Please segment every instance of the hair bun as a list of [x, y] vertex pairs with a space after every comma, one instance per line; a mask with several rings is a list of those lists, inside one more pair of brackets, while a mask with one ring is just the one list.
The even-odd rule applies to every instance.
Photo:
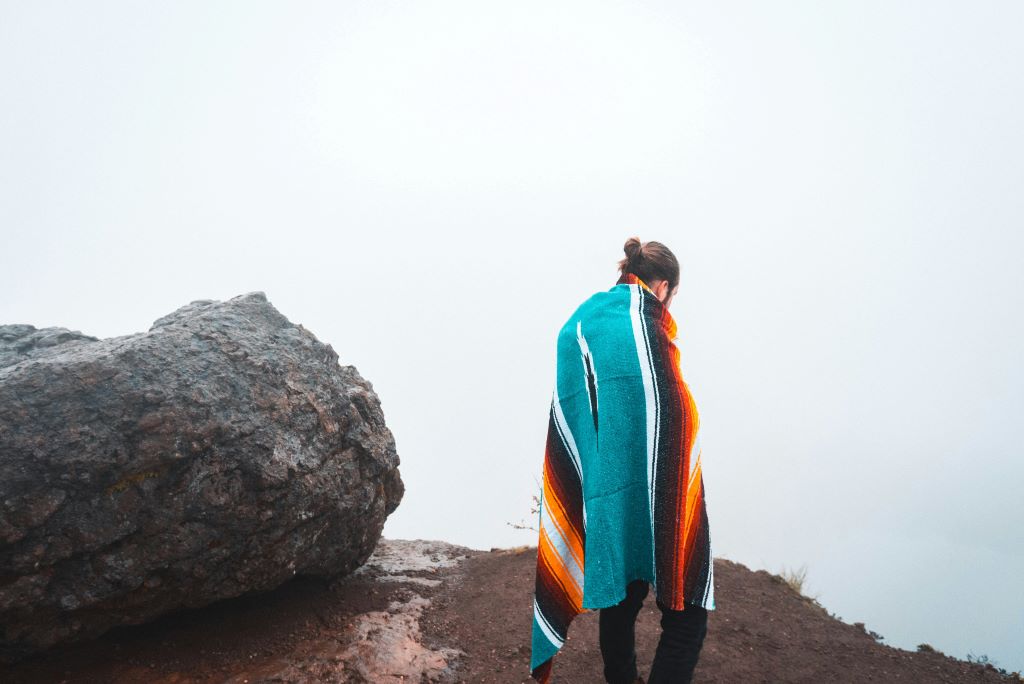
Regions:
[[642, 243], [638, 237], [631, 237], [626, 242], [624, 246], [624, 251], [628, 261], [633, 263], [642, 257]]

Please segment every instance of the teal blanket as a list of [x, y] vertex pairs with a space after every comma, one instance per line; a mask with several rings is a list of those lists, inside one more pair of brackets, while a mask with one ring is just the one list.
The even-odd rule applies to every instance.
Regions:
[[647, 285], [633, 274], [625, 274], [612, 288], [589, 297], [560, 329], [557, 340], [556, 381], [549, 413], [540, 502], [538, 551], [533, 609], [531, 675], [542, 683], [550, 678], [553, 656], [564, 644], [571, 621], [578, 613], [615, 605], [625, 598], [625, 586], [634, 579], [645, 579], [653, 585], [657, 600], [677, 611], [691, 604], [714, 610], [713, 568], [700, 458], [699, 416], [693, 396], [681, 374], [676, 321]]

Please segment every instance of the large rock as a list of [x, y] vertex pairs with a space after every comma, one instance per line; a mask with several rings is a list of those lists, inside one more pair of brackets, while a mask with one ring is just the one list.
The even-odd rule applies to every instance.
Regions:
[[372, 387], [352, 366], [340, 366], [337, 353], [300, 325], [293, 325], [257, 291], [222, 302], [199, 299], [156, 321], [148, 332], [101, 340], [61, 328], [37, 329], [29, 325], [0, 325], [0, 657], [8, 662], [58, 642], [93, 637], [115, 625], [139, 623], [175, 609], [201, 606], [226, 597], [273, 588], [298, 573], [328, 577], [351, 572], [365, 562], [375, 548], [387, 516], [396, 509], [404, 493], [394, 441]]

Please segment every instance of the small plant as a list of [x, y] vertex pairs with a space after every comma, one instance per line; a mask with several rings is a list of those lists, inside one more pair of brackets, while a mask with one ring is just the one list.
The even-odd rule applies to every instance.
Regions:
[[[528, 529], [539, 533], [539, 529], [532, 525], [528, 525], [524, 523], [517, 523], [507, 522], [505, 523], [517, 529]], [[539, 512], [539, 499], [536, 495], [532, 495], [535, 504], [531, 508], [531, 515], [534, 516]]]
[[[531, 496], [533, 502], [530, 511], [531, 516], [535, 521], [540, 511], [540, 499], [536, 493]], [[507, 524], [516, 529], [528, 529], [533, 531], [539, 533], [539, 529], [535, 526], [522, 523], [514, 523], [506, 521]], [[540, 484], [538, 483], [537, 489], [540, 491]]]
[[937, 651], [932, 646], [926, 643], [922, 643], [917, 646], [917, 652], [936, 653]]
[[998, 667], [996, 661], [992, 660], [985, 654], [975, 655], [969, 652], [966, 657], [966, 661], [981, 665], [990, 670], [992, 670], [1007, 678], [1017, 682], [1024, 682], [1024, 677], [1022, 677], [1020, 672], [1010, 672], [1004, 668]]

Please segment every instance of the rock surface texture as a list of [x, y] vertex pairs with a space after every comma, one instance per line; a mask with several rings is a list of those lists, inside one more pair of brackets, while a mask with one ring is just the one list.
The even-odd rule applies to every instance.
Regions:
[[247, 592], [270, 590], [297, 574], [328, 577], [348, 574], [363, 564], [375, 549], [387, 516], [397, 508], [404, 492], [394, 440], [371, 385], [351, 366], [339, 366], [337, 352], [279, 313], [260, 291], [223, 301], [197, 300], [156, 321], [147, 332], [101, 340], [61, 328], [37, 329], [29, 325], [0, 325], [0, 660], [10, 662], [59, 642], [92, 638], [116, 625], [140, 623], [181, 608], [193, 608]]

